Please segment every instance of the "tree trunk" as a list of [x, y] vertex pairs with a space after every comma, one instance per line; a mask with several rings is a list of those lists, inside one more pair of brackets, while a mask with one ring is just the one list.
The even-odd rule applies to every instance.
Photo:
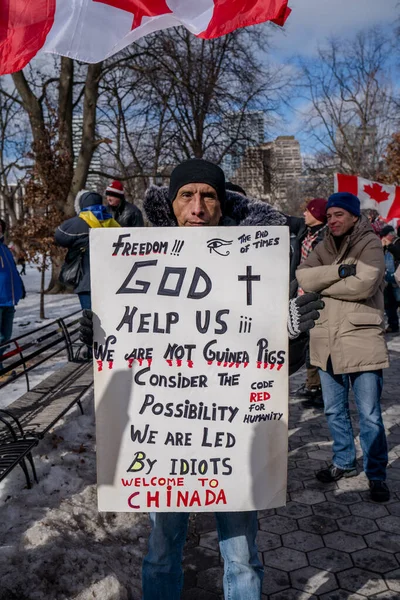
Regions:
[[36, 148], [36, 152], [50, 151], [50, 141], [44, 118], [43, 110], [41, 102], [33, 93], [24, 75], [23, 71], [19, 71], [11, 75], [12, 79], [22, 101], [23, 106], [29, 118], [33, 139]]
[[87, 74], [85, 84], [83, 114], [83, 127], [81, 147], [77, 160], [65, 210], [66, 214], [71, 217], [74, 216], [74, 202], [76, 194], [84, 188], [93, 154], [96, 146], [95, 142], [96, 130], [96, 118], [97, 102], [99, 90], [99, 84], [102, 71], [102, 63], [88, 65]]
[[12, 194], [10, 194], [6, 191], [7, 192], [3, 192], [3, 198], [6, 205], [7, 213], [9, 217], [10, 223], [9, 222], [11, 228], [12, 227], [17, 223], [17, 217], [14, 209], [13, 198]]
[[46, 259], [46, 254], [43, 254], [42, 264], [41, 269], [41, 276], [40, 297], [40, 319], [45, 319], [45, 306], [44, 302], [45, 284]]
[[[37, 94], [35, 85], [29, 82], [23, 71], [12, 74], [13, 81], [29, 120], [33, 139], [33, 152], [38, 179], [45, 188], [51, 189], [55, 171], [50, 168], [52, 164], [60, 169], [60, 175], [66, 183], [59, 187], [62, 191], [52, 203], [60, 213], [60, 222], [74, 215], [74, 200], [76, 195], [85, 185], [93, 153], [101, 140], [96, 141], [96, 114], [100, 80], [102, 73], [102, 63], [88, 65], [83, 93], [83, 116], [82, 139], [74, 171], [73, 134], [72, 128], [74, 105], [74, 61], [67, 57], [61, 57], [58, 81], [57, 118], [54, 128], [50, 117], [48, 120], [46, 109], [49, 98], [47, 94], [47, 84], [56, 81], [51, 79], [42, 84], [42, 94]], [[46, 251], [43, 255], [43, 262], [41, 269], [40, 316], [44, 319], [44, 293], [58, 293], [65, 291], [65, 286], [61, 285], [58, 280], [63, 259]], [[45, 269], [47, 265], [51, 267], [51, 276], [48, 288], [45, 292]]]

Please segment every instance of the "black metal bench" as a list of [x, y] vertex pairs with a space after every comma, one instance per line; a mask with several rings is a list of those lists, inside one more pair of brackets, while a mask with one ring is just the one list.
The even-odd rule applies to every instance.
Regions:
[[[25, 377], [27, 392], [16, 400], [7, 405], [6, 410], [0, 409], [0, 481], [10, 473], [14, 467], [20, 464], [24, 471], [29, 488], [30, 481], [25, 458], [30, 462], [35, 480], [36, 476], [31, 450], [57, 422], [77, 403], [83, 415], [81, 399], [93, 384], [92, 362], [80, 360], [83, 346], [79, 339], [79, 324], [80, 310], [15, 338], [0, 346], [0, 354], [3, 367], [0, 371], [0, 375], [9, 375], [9, 379], [0, 383], [0, 389], [4, 394], [18, 378]], [[66, 364], [32, 387], [31, 376], [42, 364], [55, 357], [63, 359]]]
[[[30, 390], [30, 383], [29, 376], [32, 371], [50, 359], [64, 353], [68, 361], [76, 361], [80, 356], [83, 346], [79, 339], [79, 322], [81, 311], [79, 310], [14, 338], [0, 345], [0, 362], [2, 366], [0, 370], [0, 379], [8, 374], [14, 380], [25, 376], [27, 389]], [[0, 390], [8, 384], [9, 380], [0, 381]]]
[[12, 414], [2, 408], [0, 411], [0, 421], [5, 426], [0, 441], [0, 481], [6, 477], [16, 466], [20, 465], [25, 475], [28, 488], [31, 488], [31, 482], [25, 458], [29, 461], [35, 481], [38, 482], [32, 455], [32, 450], [40, 441], [36, 438], [30, 438], [24, 435], [22, 428]]
[[7, 409], [18, 421], [25, 435], [31, 435], [40, 439], [77, 403], [83, 415], [83, 410], [81, 402], [82, 397], [93, 384], [92, 363], [77, 363], [71, 362], [45, 379], [31, 390], [10, 404]]

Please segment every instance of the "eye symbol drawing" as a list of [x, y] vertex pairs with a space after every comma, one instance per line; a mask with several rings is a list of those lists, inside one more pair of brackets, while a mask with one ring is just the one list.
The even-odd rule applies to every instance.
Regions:
[[218, 250], [224, 246], [228, 246], [232, 244], [233, 240], [229, 241], [218, 238], [214, 238], [212, 239], [207, 241], [207, 246], [210, 250], [210, 253], [214, 252], [213, 251], [221, 256], [228, 256], [231, 252], [227, 249], [225, 253]]

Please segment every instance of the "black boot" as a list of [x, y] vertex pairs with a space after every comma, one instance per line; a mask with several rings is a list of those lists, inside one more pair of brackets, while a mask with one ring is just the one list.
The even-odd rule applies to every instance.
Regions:
[[389, 489], [387, 485], [384, 481], [376, 480], [370, 480], [369, 482], [370, 496], [371, 500], [375, 502], [385, 502], [389, 501], [390, 497], [390, 493]]
[[321, 386], [314, 386], [309, 389], [304, 383], [297, 391], [295, 394], [295, 397], [300, 398], [304, 398], [303, 405], [307, 407], [323, 408], [324, 404], [323, 405], [322, 391]]
[[352, 477], [357, 475], [357, 469], [342, 469], [339, 467], [331, 465], [329, 467], [321, 470], [316, 473], [316, 478], [323, 483], [329, 483], [337, 481], [343, 477], [347, 478]]

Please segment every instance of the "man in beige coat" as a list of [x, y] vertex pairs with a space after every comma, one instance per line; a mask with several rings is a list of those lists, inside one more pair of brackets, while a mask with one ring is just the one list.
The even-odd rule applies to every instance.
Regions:
[[360, 439], [363, 452], [364, 469], [369, 481], [371, 499], [380, 502], [389, 501], [390, 493], [386, 484], [387, 446], [380, 405], [383, 380], [382, 369], [389, 366], [387, 350], [384, 336], [383, 299], [385, 264], [380, 242], [367, 220], [360, 215], [360, 201], [356, 196], [345, 192], [333, 194], [328, 200], [327, 209], [328, 230], [324, 239], [299, 268], [296, 274], [299, 284], [304, 291], [321, 293], [325, 306], [315, 327], [310, 333], [310, 362], [319, 368], [326, 416], [333, 440], [333, 461], [329, 468], [319, 471], [316, 475], [319, 480], [326, 483], [336, 481], [341, 478], [356, 475], [356, 453], [348, 400], [350, 383], [353, 389], [360, 420]]

